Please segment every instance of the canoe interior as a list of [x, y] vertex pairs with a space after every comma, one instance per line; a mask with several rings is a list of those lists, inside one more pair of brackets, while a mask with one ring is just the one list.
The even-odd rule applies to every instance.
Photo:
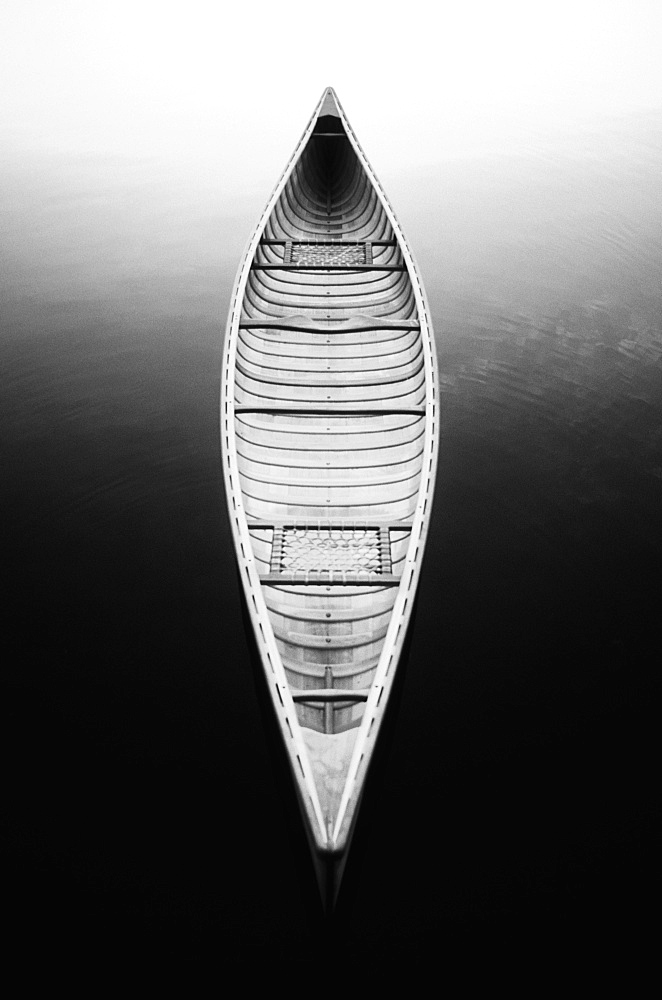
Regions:
[[242, 511], [268, 617], [311, 765], [325, 823], [333, 825], [345, 784], [349, 763], [384, 648], [407, 559], [416, 561], [424, 538], [420, 517], [422, 484], [431, 493], [430, 388], [434, 374], [429, 345], [429, 323], [421, 323], [421, 294], [416, 294], [401, 238], [346, 132], [344, 119], [332, 91], [327, 90], [309, 136], [254, 243], [233, 330], [235, 352], [227, 396], [231, 398], [238, 482], [232, 481], [235, 508]]

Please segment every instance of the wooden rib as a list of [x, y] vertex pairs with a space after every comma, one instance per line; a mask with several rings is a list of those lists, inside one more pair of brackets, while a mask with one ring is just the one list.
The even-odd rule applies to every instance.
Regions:
[[367, 700], [369, 693], [369, 689], [353, 689], [349, 688], [345, 689], [334, 688], [332, 689], [313, 688], [309, 689], [292, 689], [292, 697], [295, 702], [335, 702], [339, 701], [358, 702], [363, 702]]
[[406, 271], [406, 265], [381, 265], [373, 263], [368, 265], [359, 263], [341, 264], [322, 263], [318, 264], [306, 264], [295, 262], [283, 262], [277, 263], [253, 263], [252, 270], [271, 271], [281, 270], [311, 272], [326, 271], [352, 272], [357, 271], [386, 271], [390, 272], [397, 271]]
[[404, 330], [419, 329], [420, 325], [419, 320], [361, 317], [351, 317], [336, 323], [329, 321], [326, 325], [304, 316], [279, 318], [277, 319], [242, 319], [239, 324], [239, 329], [252, 329], [267, 330], [274, 329], [321, 333], [325, 334], [338, 333], [363, 332], [369, 330], [400, 329]]
[[296, 414], [300, 416], [315, 416], [319, 415], [340, 416], [393, 414], [414, 415], [425, 415], [425, 407], [420, 406], [410, 407], [345, 406], [341, 404], [333, 406], [314, 405], [298, 406], [251, 404], [238, 404], [234, 406], [234, 414], [253, 413], [282, 414]]
[[[397, 241], [393, 239], [383, 240], [359, 241], [350, 241], [336, 240], [320, 238], [321, 239], [297, 239], [296, 242], [303, 245], [315, 247], [331, 245], [338, 246], [352, 247], [371, 244], [377, 246], [397, 246]], [[268, 239], [264, 238], [260, 240], [260, 245], [285, 245], [294, 242], [280, 239]]]
[[261, 574], [260, 579], [264, 584], [275, 585], [294, 584], [298, 586], [316, 586], [327, 585], [343, 587], [349, 586], [372, 587], [388, 587], [397, 586], [400, 582], [400, 577], [389, 573], [382, 573], [364, 577], [359, 574], [319, 570], [321, 571], [311, 571], [308, 576], [303, 574], [273, 573]]
[[312, 525], [308, 522], [295, 520], [277, 521], [271, 519], [264, 521], [255, 521], [249, 520], [247, 524], [249, 529], [253, 530], [271, 528], [321, 527], [326, 529], [339, 530], [345, 528], [358, 526], [363, 529], [392, 530], [411, 530], [411, 522], [398, 521], [390, 523], [352, 520], [344, 522], [330, 519], [321, 518]]

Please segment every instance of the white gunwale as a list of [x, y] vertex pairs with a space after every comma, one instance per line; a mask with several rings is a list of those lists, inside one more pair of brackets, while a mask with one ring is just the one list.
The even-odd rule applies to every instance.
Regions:
[[[241, 580], [274, 708], [277, 716], [314, 847], [320, 854], [340, 856], [346, 851], [368, 769], [406, 635], [420, 573], [435, 484], [439, 431], [439, 403], [437, 365], [429, 307], [415, 259], [385, 194], [350, 125], [332, 88], [326, 89], [255, 227], [242, 257], [233, 290], [224, 343], [221, 388], [221, 436], [226, 494]], [[422, 471], [416, 507], [411, 520], [410, 539], [387, 632], [356, 739], [334, 827], [327, 828], [293, 698], [270, 621], [252, 545], [240, 484], [235, 427], [235, 369], [242, 305], [254, 255], [271, 214], [309, 140], [328, 94], [333, 97], [348, 139], [388, 218], [406, 265], [417, 308], [425, 370], [425, 423]]]

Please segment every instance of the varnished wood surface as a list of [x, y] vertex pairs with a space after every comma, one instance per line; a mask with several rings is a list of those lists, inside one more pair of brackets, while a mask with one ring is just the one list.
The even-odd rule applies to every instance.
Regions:
[[[434, 346], [419, 277], [398, 225], [331, 90], [326, 92], [256, 234], [240, 270], [225, 350], [221, 417], [228, 499], [256, 631], [277, 655], [276, 705], [298, 751], [302, 799], [310, 798], [318, 827], [312, 837], [320, 848], [339, 850], [340, 806], [355, 808], [360, 793], [349, 767], [358, 742], [369, 752], [362, 724], [378, 722], [376, 680], [402, 644], [420, 564], [434, 480], [437, 410]], [[379, 567], [364, 585], [355, 572], [325, 574], [327, 551], [342, 562], [342, 546]], [[282, 559], [297, 551], [308, 576], [299, 582]], [[399, 600], [397, 634], [392, 619]], [[275, 656], [264, 654], [272, 671]]]

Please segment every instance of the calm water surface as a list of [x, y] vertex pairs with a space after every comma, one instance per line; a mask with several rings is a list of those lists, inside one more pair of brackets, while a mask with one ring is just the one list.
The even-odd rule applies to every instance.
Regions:
[[16, 946], [45, 955], [184, 963], [298, 954], [317, 960], [331, 932], [357, 954], [367, 946], [378, 959], [453, 958], [462, 945], [546, 941], [566, 953], [595, 939], [622, 941], [631, 928], [646, 947], [649, 905], [659, 898], [658, 670], [662, 473], [662, 116], [650, 115], [566, 138], [530, 137], [514, 154], [447, 164], [393, 179], [377, 166], [420, 262], [436, 326], [443, 391], [443, 439], [434, 517], [407, 669], [350, 870], [338, 928], [321, 926], [297, 818], [290, 815], [246, 640], [222, 492], [217, 419], [222, 333], [234, 271], [261, 204], [226, 204], [219, 185], [176, 181], [155, 163], [17, 156], [3, 164], [1, 301], [5, 665], [3, 715], [5, 804], [3, 863]]

